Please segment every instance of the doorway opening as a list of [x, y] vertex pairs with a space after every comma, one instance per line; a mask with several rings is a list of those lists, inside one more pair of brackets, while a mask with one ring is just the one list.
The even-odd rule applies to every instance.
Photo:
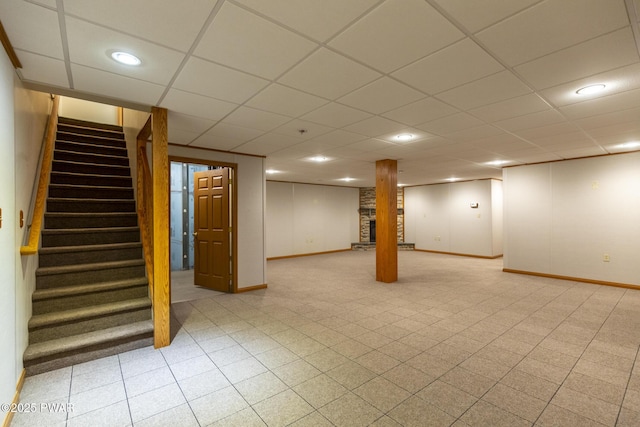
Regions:
[[[235, 226], [237, 222], [236, 195], [237, 187], [235, 183], [237, 167], [235, 164], [196, 159], [170, 157], [170, 258], [172, 278], [172, 298], [174, 302], [205, 297], [211, 289], [223, 292], [237, 292], [237, 231]], [[217, 183], [213, 191], [217, 194], [202, 194], [203, 175], [223, 175], [227, 178], [223, 180], [210, 180]], [[215, 238], [207, 238], [207, 233], [202, 231], [202, 227], [209, 227], [214, 223], [219, 227], [218, 218], [225, 217], [224, 227], [215, 229]], [[203, 277], [215, 274], [215, 284], [210, 280], [203, 284]], [[198, 217], [203, 218], [198, 225]], [[218, 202], [223, 200], [223, 206]], [[220, 194], [225, 194], [221, 199]]]

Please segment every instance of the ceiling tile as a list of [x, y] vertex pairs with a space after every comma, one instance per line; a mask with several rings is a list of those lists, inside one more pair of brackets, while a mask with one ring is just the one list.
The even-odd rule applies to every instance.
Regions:
[[481, 2], [477, 2], [466, 0], [435, 0], [435, 2], [455, 19], [467, 28], [470, 32], [474, 33], [540, 1], [538, 0], [484, 0]]
[[169, 142], [184, 145], [188, 144], [198, 137], [209, 128], [215, 124], [215, 121], [194, 117], [188, 115], [176, 113], [173, 111], [169, 111], [168, 116], [168, 126]]
[[175, 111], [179, 111], [185, 114], [206, 119], [218, 121], [235, 109], [239, 105], [200, 95], [175, 89], [170, 89], [159, 106]]
[[195, 55], [253, 74], [270, 79], [276, 78], [311, 52], [317, 45], [294, 33], [230, 3], [224, 3], [222, 7], [200, 41], [194, 52]]
[[255, 108], [292, 117], [297, 117], [315, 109], [327, 103], [327, 100], [311, 95], [275, 83], [270, 85], [247, 102], [246, 105]]
[[318, 137], [327, 133], [334, 129], [317, 123], [316, 123], [299, 119], [295, 119], [272, 131], [276, 133], [297, 138], [302, 141]]
[[630, 140], [636, 140], [640, 141], [640, 118], [636, 119], [637, 120], [623, 123], [617, 123], [612, 125], [599, 127], [588, 130], [587, 133], [596, 140], [607, 138], [618, 135], [625, 136]]
[[151, 83], [116, 74], [111, 73], [75, 64], [71, 64], [74, 88], [79, 91], [99, 95], [116, 100], [122, 100], [126, 101], [135, 100], [138, 104], [156, 105], [164, 90], [164, 86]]
[[343, 0], [324, 0], [320, 3], [316, 0], [298, 0], [293, 2], [285, 0], [237, 0], [238, 2], [314, 39], [324, 41], [333, 35], [378, 2], [378, 0], [351, 0], [347, 2]]
[[219, 123], [189, 145], [207, 148], [222, 150], [230, 150], [238, 146], [263, 134], [263, 131], [233, 125], [224, 123]]
[[509, 131], [515, 131], [534, 128], [553, 124], [563, 122], [566, 120], [557, 110], [547, 110], [539, 112], [533, 113], [504, 120], [495, 122], [494, 125]]
[[[2, 24], [8, 36], [13, 48], [27, 51], [59, 59], [64, 59], [61, 36], [58, 21], [57, 12], [19, 0], [1, 0], [0, 5], [0, 14], [3, 18]], [[10, 17], [9, 20], [3, 17]]]
[[181, 3], [170, 0], [111, 0], [104, 2], [88, 2], [84, 0], [64, 0], [64, 9], [66, 13], [124, 32], [185, 52], [189, 50], [194, 42], [202, 26], [206, 21], [214, 7], [215, 3], [208, 0], [190, 0], [188, 7]]
[[[613, 94], [640, 88], [640, 63], [636, 63], [625, 67], [595, 75], [540, 91], [541, 95], [557, 106], [561, 106], [583, 102], [589, 99], [595, 99], [613, 95]], [[606, 90], [603, 92], [591, 95], [581, 95], [576, 93], [576, 90], [589, 85], [602, 83], [607, 85]]]
[[338, 99], [338, 102], [375, 114], [379, 114], [405, 105], [413, 102], [425, 97], [425, 95], [411, 88], [388, 77], [383, 77], [343, 97]]
[[437, 135], [443, 135], [466, 129], [473, 127], [483, 125], [482, 121], [466, 113], [459, 113], [451, 115], [416, 126], [418, 128]]
[[321, 153], [325, 155], [327, 154], [329, 150], [334, 149], [341, 146], [332, 145], [325, 142], [319, 140], [313, 139], [312, 140], [308, 140], [298, 144], [296, 147], [309, 153]]
[[582, 138], [585, 137], [583, 133], [579, 132], [579, 128], [574, 124], [567, 121], [557, 123], [540, 127], [517, 131], [516, 134], [527, 140], [539, 140], [543, 138], [554, 137], [552, 138], [561, 137], [563, 138], [567, 135], [580, 133]]
[[468, 111], [483, 120], [491, 122], [524, 115], [536, 112], [547, 110], [551, 108], [545, 101], [536, 94], [532, 93], [521, 96], [491, 104]]
[[540, 3], [526, 10], [500, 22], [477, 34], [480, 41], [509, 65], [514, 66], [601, 35], [628, 25], [628, 18], [623, 1], [591, 0], [587, 8], [582, 0], [549, 0]]
[[381, 135], [402, 130], [406, 128], [406, 125], [381, 117], [375, 116], [345, 127], [346, 130], [371, 137], [375, 137]]
[[281, 149], [295, 145], [301, 142], [296, 138], [286, 136], [272, 133], [269, 133], [261, 136], [250, 141], [235, 148], [235, 151], [250, 153], [260, 155], [268, 155]]
[[548, 162], [560, 160], [563, 158], [551, 152], [549, 152], [541, 148], [534, 148], [536, 149], [526, 150], [511, 154], [513, 159], [525, 164]]
[[459, 111], [455, 108], [446, 104], [441, 101], [434, 98], [427, 98], [396, 109], [382, 114], [383, 116], [411, 126], [430, 121], [453, 114]]
[[464, 110], [474, 108], [519, 96], [531, 92], [529, 88], [510, 72], [505, 70], [490, 76], [458, 87], [442, 93], [436, 97], [456, 107]]
[[54, 10], [57, 10], [57, 4], [56, 0], [28, 0], [32, 3], [33, 3], [47, 7]]
[[215, 123], [215, 121], [179, 113], [170, 110], [168, 112], [169, 128], [172, 128], [182, 130], [189, 130], [200, 134], [212, 127]]
[[303, 119], [309, 121], [336, 128], [340, 128], [365, 119], [371, 116], [370, 114], [336, 103], [331, 103], [301, 117]]
[[322, 47], [279, 79], [280, 83], [332, 100], [344, 95], [372, 81], [382, 75], [345, 57]]
[[476, 147], [484, 150], [502, 154], [509, 153], [533, 147], [530, 143], [523, 141], [522, 139], [510, 134], [503, 133], [503, 134], [495, 136], [486, 137], [474, 140], [472, 143]]
[[637, 123], [640, 117], [640, 107], [637, 107], [626, 110], [609, 113], [583, 119], [576, 120], [575, 123], [582, 128], [587, 130], [614, 125], [627, 123], [630, 122]]
[[[168, 84], [174, 75], [185, 56], [184, 54], [161, 46], [67, 16], [66, 23], [67, 33], [69, 41], [69, 54], [71, 62], [158, 84]], [[115, 51], [124, 51], [138, 56], [143, 63], [139, 66], [129, 66], [117, 63], [109, 55]]]
[[223, 119], [222, 123], [226, 123], [265, 131], [269, 131], [282, 125], [287, 122], [292, 121], [289, 117], [251, 108], [242, 106]]
[[69, 89], [69, 82], [66, 70], [65, 63], [61, 60], [56, 59], [16, 49], [16, 53], [23, 67], [19, 71], [25, 81], [32, 81]]
[[168, 139], [169, 143], [173, 144], [184, 145], [188, 145], [200, 136], [200, 133], [188, 130], [177, 129], [169, 126], [168, 131]]
[[640, 141], [640, 131], [636, 131], [632, 132], [615, 135], [603, 136], [598, 138], [597, 141], [598, 144], [603, 147], [607, 150], [611, 152], [632, 151], [638, 151], [638, 147], [632, 147], [624, 146], [623, 144]]
[[636, 89], [630, 91], [619, 93], [582, 102], [559, 108], [565, 115], [571, 119], [576, 119], [611, 113], [628, 109], [635, 108], [640, 104], [640, 89]]
[[554, 150], [554, 153], [561, 157], [566, 159], [580, 157], [588, 157], [602, 155], [607, 153], [605, 150], [599, 147], [591, 146], [593, 147], [588, 147], [580, 148], [565, 150], [562, 149], [558, 150]]
[[497, 137], [505, 132], [493, 126], [487, 125], [480, 125], [482, 126], [475, 127], [454, 132], [446, 134], [447, 138], [457, 142], [468, 142], [487, 137]]
[[242, 103], [254, 95], [268, 84], [266, 80], [197, 58], [191, 57], [178, 76], [172, 87], [179, 89], [216, 98], [222, 100], [238, 103]]
[[360, 134], [346, 131], [344, 130], [337, 129], [332, 131], [316, 137], [312, 140], [322, 143], [326, 144], [330, 146], [341, 146], [365, 139], [366, 137]]
[[368, 139], [351, 144], [348, 145], [349, 148], [367, 152], [376, 151], [389, 147], [390, 143], [387, 141], [383, 141], [379, 139], [369, 138]]
[[543, 89], [560, 84], [638, 62], [639, 58], [632, 31], [628, 27], [623, 29], [545, 56], [530, 62], [515, 67], [515, 71], [537, 89]]
[[410, 85], [430, 94], [435, 94], [489, 75], [505, 68], [468, 37], [458, 42], [405, 67], [391, 74]]
[[361, 19], [331, 41], [329, 45], [385, 73], [393, 71], [429, 54], [462, 38], [463, 34], [424, 0], [388, 0]]

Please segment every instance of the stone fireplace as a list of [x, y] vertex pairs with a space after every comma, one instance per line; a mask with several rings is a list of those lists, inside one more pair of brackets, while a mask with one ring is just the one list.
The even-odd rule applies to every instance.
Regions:
[[[360, 207], [359, 211], [360, 215], [360, 237], [359, 242], [375, 242], [375, 236], [371, 235], [372, 229], [375, 230], [375, 224], [372, 228], [371, 221], [375, 222], [376, 216], [375, 212], [376, 208], [376, 190], [374, 186], [369, 188], [360, 188]], [[398, 210], [397, 222], [398, 226], [397, 231], [397, 242], [404, 242], [404, 214], [403, 210], [404, 204], [404, 189], [400, 187], [397, 192]]]

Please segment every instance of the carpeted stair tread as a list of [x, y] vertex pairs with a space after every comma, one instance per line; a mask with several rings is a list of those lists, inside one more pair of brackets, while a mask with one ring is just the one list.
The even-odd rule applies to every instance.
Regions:
[[51, 247], [41, 248], [39, 251], [40, 255], [45, 254], [70, 253], [75, 252], [82, 252], [98, 250], [102, 249], [109, 250], [116, 249], [137, 248], [142, 246], [142, 242], [125, 242], [121, 243], [104, 244], [94, 245], [83, 245], [65, 246]]
[[123, 157], [127, 157], [127, 151], [126, 147], [115, 146], [113, 145], [104, 145], [97, 142], [95, 143], [90, 143], [78, 141], [70, 141], [63, 139], [56, 139], [54, 148], [70, 152], [83, 153], [95, 153]]
[[[106, 164], [101, 163], [81, 162], [66, 160], [59, 160], [54, 158], [53, 163], [55, 165], [57, 165], [65, 171], [67, 171], [63, 169], [66, 167], [86, 167], [92, 169], [99, 167], [103, 169], [107, 169], [113, 172], [118, 172], [109, 174], [111, 175], [122, 176], [130, 176], [129, 174], [130, 170], [129, 166], [122, 165]], [[61, 170], [57, 169], [56, 172]]]
[[[121, 134], [114, 133], [113, 135], [106, 135], [102, 136], [98, 135], [93, 135], [85, 133], [75, 133], [73, 128], [69, 128], [66, 130], [57, 130], [57, 136], [56, 141], [61, 141], [79, 143], [84, 143], [81, 141], [77, 141], [73, 139], [79, 137], [83, 139], [90, 138], [93, 142], [84, 142], [88, 144], [103, 145], [109, 147], [113, 146], [109, 143], [112, 141], [116, 141], [121, 142], [122, 140]], [[119, 146], [117, 148], [125, 148]]]
[[26, 365], [31, 361], [52, 356], [58, 353], [68, 353], [76, 351], [82, 351], [83, 348], [91, 347], [103, 343], [111, 341], [119, 341], [131, 337], [139, 336], [153, 332], [153, 322], [149, 320], [139, 322], [86, 333], [74, 336], [51, 340], [29, 345], [24, 354], [23, 359]]
[[133, 187], [95, 186], [76, 185], [64, 184], [53, 184], [52, 182], [49, 186], [49, 194], [51, 198], [62, 197], [68, 197], [90, 199], [110, 200], [114, 198], [118, 199], [131, 198], [133, 197]]
[[42, 247], [39, 252], [40, 268], [52, 267], [70, 264], [78, 265], [85, 264], [90, 264], [101, 261], [107, 262], [131, 259], [140, 259], [142, 253], [143, 247], [141, 242], [118, 242], [116, 243], [86, 244], [78, 244], [63, 246]]
[[94, 202], [97, 203], [111, 203], [130, 202], [133, 200], [129, 199], [94, 199], [72, 198], [63, 198], [57, 197], [59, 198], [48, 198], [48, 200], [53, 201], [73, 202], [90, 203]]
[[89, 173], [82, 173], [62, 171], [52, 171], [51, 174], [50, 182], [54, 184], [66, 184], [79, 183], [84, 186], [101, 185], [109, 184], [109, 186], [132, 187], [132, 180], [129, 176], [97, 174]]
[[144, 298], [132, 299], [105, 304], [89, 306], [80, 308], [37, 315], [33, 315], [29, 321], [28, 326], [30, 330], [61, 324], [73, 322], [78, 322], [84, 319], [96, 318], [118, 313], [152, 307], [149, 297]]
[[57, 298], [61, 298], [67, 296], [88, 294], [102, 292], [110, 290], [114, 290], [143, 285], [148, 285], [148, 280], [144, 277], [129, 279], [114, 281], [87, 284], [63, 287], [47, 289], [37, 289], [33, 292], [32, 299], [34, 301], [38, 301]]
[[60, 116], [58, 119], [58, 123], [69, 126], [94, 128], [102, 130], [110, 130], [116, 132], [122, 132], [122, 127], [117, 125], [87, 121], [71, 118]]
[[79, 163], [96, 164], [108, 166], [115, 166], [128, 167], [129, 163], [128, 157], [118, 156], [106, 154], [93, 153], [70, 151], [55, 149], [53, 159], [56, 161], [67, 161]]
[[135, 231], [139, 231], [139, 226], [129, 226], [127, 227], [109, 227], [87, 228], [78, 228], [56, 229], [50, 229], [42, 230], [42, 236], [67, 235], [90, 233], [93, 234], [103, 233], [124, 232]]
[[111, 269], [115, 268], [145, 265], [144, 259], [136, 259], [134, 260], [129, 260], [108, 262], [61, 266], [38, 268], [36, 271], [36, 276], [40, 276], [62, 274], [90, 271], [95, 271]]

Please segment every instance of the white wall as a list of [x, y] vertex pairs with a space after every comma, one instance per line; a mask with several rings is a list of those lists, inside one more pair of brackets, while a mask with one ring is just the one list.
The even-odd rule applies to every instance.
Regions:
[[[0, 50], [0, 130], [0, 182], [2, 186], [0, 193], [0, 207], [2, 211], [2, 226], [0, 230], [0, 320], [0, 390], [0, 402], [8, 403], [13, 400], [17, 381], [23, 369], [22, 358], [28, 342], [27, 323], [31, 313], [31, 294], [35, 285], [35, 269], [37, 265], [37, 257], [22, 257], [19, 253], [20, 246], [22, 246], [27, 228], [19, 228], [19, 211], [23, 210], [26, 216], [29, 212], [33, 187], [46, 120], [51, 104], [48, 95], [25, 90], [19, 81], [4, 51]], [[0, 417], [4, 418], [6, 414], [2, 413]]]
[[43, 145], [46, 127], [52, 105], [52, 101], [49, 94], [24, 89], [16, 77], [16, 85], [14, 93], [15, 111], [15, 164], [16, 212], [23, 211], [25, 215], [25, 224], [24, 228], [19, 228], [19, 218], [16, 218], [16, 296], [16, 356], [18, 372], [22, 370], [22, 359], [24, 351], [28, 344], [28, 322], [32, 313], [31, 295], [35, 289], [35, 272], [38, 266], [38, 255], [19, 256], [19, 246], [26, 244], [28, 239], [28, 216], [33, 207], [39, 174], [39, 156]]
[[267, 258], [349, 249], [352, 242], [358, 242], [359, 234], [359, 190], [355, 188], [304, 184], [269, 181], [266, 184], [266, 218]]
[[503, 233], [503, 207], [504, 203], [503, 198], [503, 187], [501, 181], [491, 180], [492, 222], [493, 254], [503, 254], [503, 240], [504, 238]]
[[195, 149], [188, 147], [171, 145], [169, 149], [169, 155], [195, 159], [234, 163], [238, 165], [236, 172], [236, 181], [238, 197], [237, 205], [238, 225], [238, 289], [266, 284], [265, 230], [264, 225], [265, 199], [265, 185], [264, 158], [229, 153]]
[[63, 117], [95, 122], [106, 124], [118, 125], [119, 111], [118, 107], [74, 98], [62, 97], [59, 106], [59, 116]]
[[[15, 211], [14, 158], [15, 154], [14, 137], [14, 70], [4, 51], [0, 49], [0, 117], [0, 175], [0, 182], [3, 188], [0, 192], [0, 207], [2, 211], [2, 228], [0, 228], [0, 257], [2, 261], [0, 269], [0, 332], [0, 346], [2, 350], [0, 354], [0, 403], [10, 403], [13, 399], [17, 379], [16, 314], [16, 252]], [[0, 416], [4, 418], [6, 413], [2, 412]]]
[[[504, 267], [509, 269], [609, 282], [640, 285], [640, 264], [638, 257], [640, 250], [640, 152], [510, 168], [504, 169], [505, 210], [505, 250]], [[610, 255], [610, 262], [603, 262], [604, 253]]]
[[[500, 201], [502, 196], [501, 182], [496, 180], [479, 180], [475, 181], [409, 187], [405, 187], [405, 242], [414, 243], [416, 249], [480, 256], [493, 257], [503, 254], [500, 241], [502, 236], [502, 218]], [[478, 208], [471, 208], [471, 203], [478, 203]]]

